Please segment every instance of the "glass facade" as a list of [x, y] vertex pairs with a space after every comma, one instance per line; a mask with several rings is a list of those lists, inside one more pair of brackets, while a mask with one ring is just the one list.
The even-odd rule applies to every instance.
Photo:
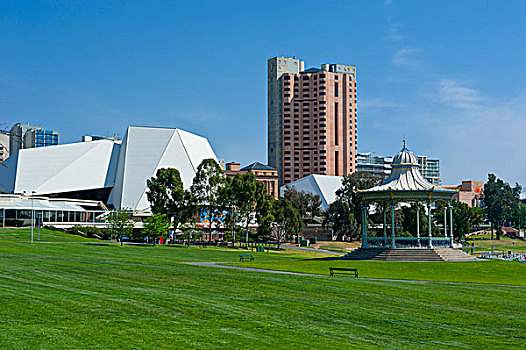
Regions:
[[58, 145], [58, 133], [55, 132], [51, 130], [39, 129], [41, 130], [35, 130], [35, 147], [44, 147], [54, 145]]

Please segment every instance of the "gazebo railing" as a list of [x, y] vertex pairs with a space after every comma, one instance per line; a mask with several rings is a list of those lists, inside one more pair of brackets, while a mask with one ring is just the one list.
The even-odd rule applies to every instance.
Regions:
[[[428, 247], [429, 237], [395, 237], [395, 248], [424, 248]], [[373, 248], [392, 248], [392, 237], [367, 237], [367, 241], [368, 247]], [[431, 237], [432, 247], [447, 247], [451, 246], [451, 241], [449, 237]]]

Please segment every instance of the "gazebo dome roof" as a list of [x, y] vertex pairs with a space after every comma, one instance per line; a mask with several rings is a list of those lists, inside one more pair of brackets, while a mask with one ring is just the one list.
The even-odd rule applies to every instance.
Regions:
[[381, 184], [372, 188], [360, 191], [366, 198], [375, 199], [403, 199], [428, 199], [449, 198], [457, 191], [450, 191], [436, 187], [425, 179], [420, 172], [418, 161], [416, 156], [410, 151], [406, 147], [404, 138], [403, 148], [393, 157], [392, 170], [388, 178]]
[[418, 162], [417, 159], [413, 153], [407, 149], [404, 141], [404, 145], [402, 149], [397, 153], [393, 159], [393, 166], [396, 165], [402, 165], [400, 164], [407, 165], [414, 165], [418, 166]]

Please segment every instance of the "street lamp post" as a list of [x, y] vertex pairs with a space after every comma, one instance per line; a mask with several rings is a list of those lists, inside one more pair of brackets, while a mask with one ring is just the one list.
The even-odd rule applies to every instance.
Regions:
[[36, 222], [37, 228], [37, 241], [40, 241], [40, 230], [41, 220], [43, 220], [43, 213], [42, 211], [42, 216], [40, 215], [38, 215], [38, 217], [36, 221], [38, 222]]
[[34, 199], [33, 197], [35, 193], [35, 191], [31, 191], [31, 243], [33, 243], [33, 239], [34, 225], [35, 222], [34, 221], [35, 216], [34, 209]]

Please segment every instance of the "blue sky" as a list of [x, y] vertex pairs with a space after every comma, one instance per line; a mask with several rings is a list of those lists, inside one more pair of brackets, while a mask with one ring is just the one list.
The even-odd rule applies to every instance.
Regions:
[[526, 183], [526, 161], [523, 137], [526, 125], [526, 1], [283, 1], [16, 1], [0, 0], [0, 124], [6, 128], [19, 121], [44, 126], [61, 132], [61, 142], [77, 142], [83, 134], [123, 134], [127, 125], [150, 125], [182, 128], [208, 137], [219, 158], [247, 163], [258, 160], [266, 163], [266, 59], [275, 56], [297, 56], [305, 60], [307, 67], [318, 67], [322, 63], [342, 63], [357, 65], [358, 89], [359, 150], [391, 155], [400, 150], [403, 134], [407, 136], [409, 148], [416, 153], [440, 158], [444, 183], [452, 184], [464, 179], [485, 179], [490, 171], [510, 182]]

